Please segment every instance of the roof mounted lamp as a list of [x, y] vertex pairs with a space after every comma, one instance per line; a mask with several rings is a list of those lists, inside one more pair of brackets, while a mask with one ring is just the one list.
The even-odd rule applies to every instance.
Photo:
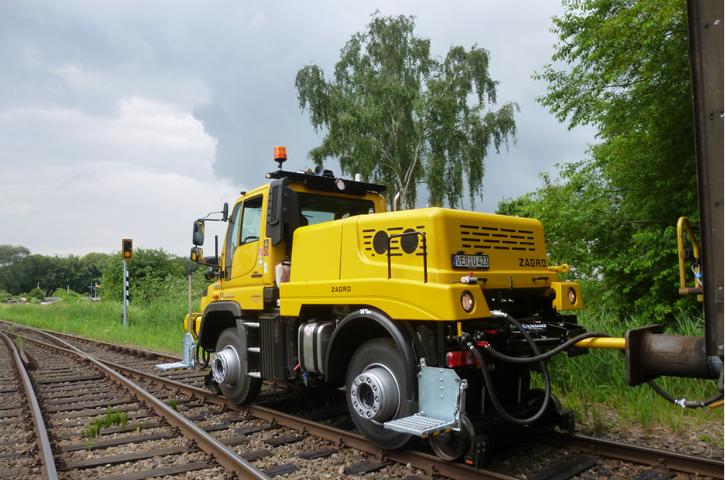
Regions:
[[280, 171], [282, 169], [282, 165], [287, 159], [286, 147], [284, 146], [275, 146], [274, 149], [274, 161], [278, 162], [278, 167]]

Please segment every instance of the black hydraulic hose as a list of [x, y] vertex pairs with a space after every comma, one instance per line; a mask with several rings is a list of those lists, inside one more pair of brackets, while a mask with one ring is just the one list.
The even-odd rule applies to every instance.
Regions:
[[[574, 337], [543, 354], [539, 354], [529, 357], [515, 357], [504, 354], [496, 350], [489, 345], [485, 347], [485, 352], [489, 354], [494, 358], [505, 362], [517, 364], [526, 364], [538, 362], [549, 359], [555, 355], [573, 346], [580, 341], [589, 338], [595, 338], [610, 337], [606, 334], [593, 332], [587, 332]], [[517, 327], [525, 336], [528, 335], [520, 324], [517, 322]]]
[[528, 418], [523, 418], [515, 417], [507, 412], [501, 404], [497, 396], [493, 382], [485, 360], [478, 350], [473, 344], [469, 343], [468, 348], [473, 354], [479, 363], [479, 366], [482, 372], [487, 391], [493, 405], [498, 414], [508, 422], [519, 425], [527, 425], [540, 419], [545, 413], [550, 403], [551, 391], [551, 384], [546, 363], [542, 361], [540, 366], [542, 375], [544, 379], [545, 390], [544, 391], [544, 399], [541, 406], [538, 411]]
[[723, 394], [719, 393], [702, 401], [691, 401], [684, 398], [681, 399], [677, 399], [666, 391], [658, 384], [653, 380], [646, 383], [655, 391], [655, 392], [670, 402], [683, 408], [702, 408], [710, 405], [723, 398]]
[[195, 360], [196, 364], [200, 364], [199, 358], [199, 354], [201, 349], [201, 356], [203, 364], [203, 368], [207, 368], [209, 366], [210, 354], [207, 350], [202, 347], [198, 342], [195, 349]]
[[[508, 413], [500, 403], [496, 394], [493, 382], [485, 360], [478, 350], [472, 343], [468, 343], [467, 347], [473, 354], [479, 363], [483, 376], [487, 391], [494, 407], [500, 416], [510, 423], [521, 425], [526, 425], [534, 422], [540, 419], [545, 413], [549, 405], [551, 396], [551, 382], [547, 366], [545, 360], [539, 360], [539, 364], [544, 383], [544, 399], [541, 406], [538, 411], [528, 418], [523, 418], [515, 417]], [[511, 316], [501, 311], [492, 311], [491, 313], [495, 316], [503, 318], [520, 330], [529, 345], [530, 345], [535, 356], [540, 356], [540, 351], [533, 339], [517, 320]]]

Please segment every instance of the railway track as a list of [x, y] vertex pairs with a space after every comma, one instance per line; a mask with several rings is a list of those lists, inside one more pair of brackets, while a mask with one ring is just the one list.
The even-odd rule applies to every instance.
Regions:
[[[12, 340], [5, 333], [0, 333], [0, 406], [0, 478], [8, 478], [25, 474], [39, 478], [53, 478], [57, 476], [49, 440], [41, 412], [33, 386], [25, 368], [19, 352]], [[32, 430], [25, 428], [29, 422], [32, 426]]]
[[[536, 473], [522, 476], [521, 469], [496, 468], [494, 460], [493, 470], [477, 469], [458, 463], [444, 462], [431, 455], [413, 450], [382, 451], [357, 434], [323, 423], [258, 404], [241, 409], [218, 396], [202, 388], [204, 371], [196, 370], [160, 372], [154, 368], [155, 364], [179, 360], [172, 356], [100, 343], [69, 335], [59, 335], [64, 340], [93, 353], [103, 364], [140, 384], [145, 384], [150, 391], [167, 399], [175, 392], [177, 404], [196, 406], [204, 410], [204, 414], [189, 412], [192, 419], [212, 426], [217, 436], [222, 438], [235, 428], [247, 438], [244, 447], [235, 449], [238, 455], [247, 456], [254, 465], [261, 465], [271, 477], [286, 474], [301, 478], [322, 478], [321, 472], [331, 472], [333, 478], [369, 473], [373, 477], [377, 475], [401, 478], [423, 478], [440, 475], [452, 478], [492, 478], [499, 479], [522, 478], [568, 478], [596, 467], [601, 457], [653, 467], [659, 472], [678, 472], [722, 478], [723, 462], [621, 444], [588, 437], [560, 435], [551, 435], [537, 440], [550, 446], [554, 445], [566, 452], [557, 462], [555, 457], [548, 465], [531, 467]], [[53, 341], [47, 338], [40, 340], [39, 334], [23, 329], [23, 335], [28, 335], [28, 340], [49, 349]], [[270, 386], [263, 403], [276, 395], [283, 396], [278, 387]], [[226, 419], [214, 420], [215, 411], [228, 414]], [[229, 425], [230, 414], [235, 427], [222, 429], [220, 425]], [[652, 471], [647, 466], [633, 469], [642, 472]], [[332, 470], [326, 463], [331, 459], [337, 462]], [[583, 451], [595, 456], [577, 454]]]
[[[142, 388], [99, 362], [71, 349], [61, 351], [28, 339], [23, 342], [23, 349], [33, 368], [26, 372], [33, 384], [46, 428], [52, 441], [51, 456], [47, 463], [52, 469], [35, 477], [32, 468], [17, 467], [19, 471], [0, 472], [2, 479], [17, 476], [25, 478], [117, 478], [140, 479], [168, 475], [195, 477], [199, 475], [211, 478], [223, 476], [225, 471], [232, 471], [240, 478], [262, 479], [268, 476], [231, 451], [229, 447], [172, 408], [160, 398], [150, 394]], [[181, 403], [186, 410], [192, 407], [181, 399], [174, 399], [175, 404]], [[40, 451], [48, 451], [47, 443], [43, 443]]]

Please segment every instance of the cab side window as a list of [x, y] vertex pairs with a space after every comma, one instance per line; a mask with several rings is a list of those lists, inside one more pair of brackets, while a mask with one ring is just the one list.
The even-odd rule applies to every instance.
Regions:
[[244, 203], [241, 227], [241, 234], [239, 238], [239, 244], [241, 245], [253, 242], [258, 241], [260, 237], [261, 222], [262, 214], [262, 195], [245, 201]]
[[231, 272], [233, 256], [239, 241], [239, 236], [241, 221], [241, 215], [242, 211], [241, 204], [237, 204], [234, 209], [230, 217], [227, 233], [224, 263], [225, 269], [225, 276], [229, 280]]

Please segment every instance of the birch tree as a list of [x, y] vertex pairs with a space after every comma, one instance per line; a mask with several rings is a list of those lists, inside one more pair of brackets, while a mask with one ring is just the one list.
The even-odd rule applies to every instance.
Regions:
[[310, 159], [321, 165], [326, 158], [338, 158], [344, 174], [360, 173], [369, 181], [388, 185], [388, 201], [400, 191], [403, 208], [413, 207], [416, 202], [416, 185], [427, 183], [428, 204], [459, 207], [466, 191], [472, 206], [483, 195], [484, 161], [491, 148], [498, 152], [515, 140], [516, 128], [514, 116], [519, 106], [509, 102], [494, 110], [497, 83], [489, 75], [489, 54], [484, 48], [453, 46], [443, 58], [432, 58], [429, 39], [415, 36], [413, 16], [383, 17], [375, 15], [365, 31], [354, 34], [344, 46], [331, 78], [327, 79], [319, 65], [307, 65], [299, 71], [295, 79], [300, 109], [308, 112], [314, 128], [324, 135], [321, 144], [310, 151]]

